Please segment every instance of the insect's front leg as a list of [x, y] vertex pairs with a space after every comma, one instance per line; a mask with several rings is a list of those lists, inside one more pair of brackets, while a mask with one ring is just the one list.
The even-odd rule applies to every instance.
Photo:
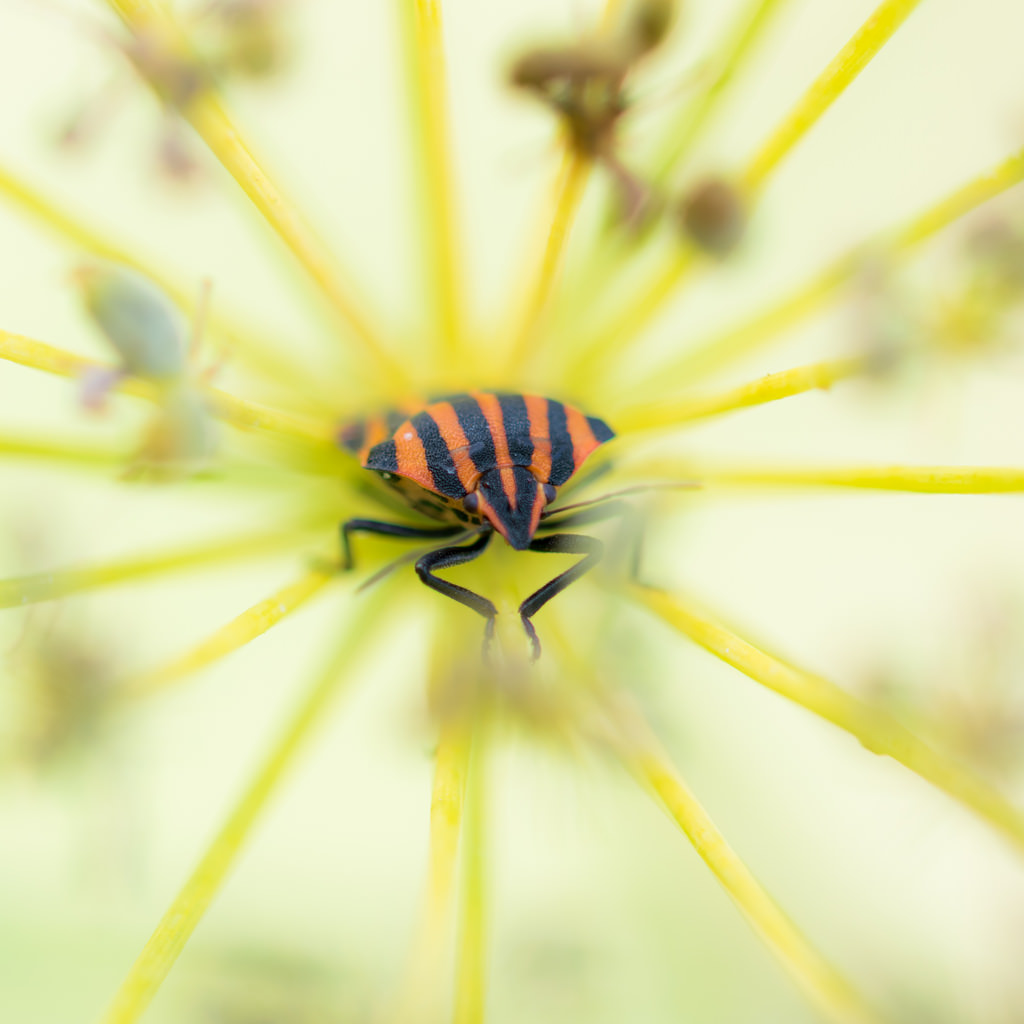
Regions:
[[382, 521], [358, 518], [353, 518], [341, 524], [340, 531], [342, 554], [341, 568], [346, 571], [351, 570], [354, 565], [349, 534], [357, 532], [368, 533], [402, 539], [425, 539], [430, 540], [451, 537], [463, 532], [465, 528], [461, 526], [431, 527], [413, 527]]
[[548, 536], [534, 538], [528, 550], [540, 552], [578, 554], [586, 555], [580, 561], [544, 585], [523, 601], [519, 609], [521, 619], [532, 646], [532, 659], [536, 660], [540, 656], [541, 646], [537, 633], [531, 619], [541, 607], [598, 564], [603, 554], [604, 546], [600, 539], [574, 534], [556, 534]]

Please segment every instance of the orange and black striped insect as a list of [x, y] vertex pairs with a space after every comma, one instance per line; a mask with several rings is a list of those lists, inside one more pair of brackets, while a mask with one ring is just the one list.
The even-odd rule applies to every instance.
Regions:
[[605, 519], [622, 511], [615, 503], [559, 510], [551, 508], [559, 489], [597, 448], [615, 436], [609, 425], [556, 400], [539, 396], [476, 391], [435, 400], [415, 413], [391, 412], [346, 426], [339, 436], [341, 445], [358, 456], [364, 468], [376, 472], [415, 511], [446, 525], [422, 527], [361, 518], [347, 520], [341, 528], [344, 569], [353, 568], [350, 535], [356, 531], [407, 539], [451, 539], [457, 542], [430, 550], [414, 563], [419, 578], [426, 585], [472, 609], [486, 619], [485, 648], [492, 636], [497, 608], [488, 598], [436, 576], [435, 571], [468, 562], [481, 555], [497, 532], [515, 549], [584, 555], [582, 559], [525, 599], [518, 610], [536, 659], [541, 647], [531, 619], [542, 606], [596, 565], [604, 551], [600, 541], [588, 536], [550, 531]]

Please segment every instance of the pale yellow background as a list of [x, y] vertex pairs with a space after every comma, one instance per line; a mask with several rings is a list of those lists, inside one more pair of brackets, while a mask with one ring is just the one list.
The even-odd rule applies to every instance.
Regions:
[[[738, 851], [815, 942], [883, 1005], [912, 1007], [901, 1020], [1011, 1024], [1024, 1010], [1024, 869], [1003, 840], [897, 765], [882, 760], [637, 616], [634, 647], [620, 658], [686, 776]], [[42, 777], [9, 767], [0, 778], [0, 1020], [31, 1024], [95, 1020], [296, 697], [344, 608], [330, 598], [174, 693], [122, 715], [97, 749]], [[431, 741], [422, 706], [423, 633], [399, 607], [373, 658], [302, 758], [146, 1019], [153, 1021], [258, 1021], [227, 1005], [285, 1005], [280, 1020], [364, 1021], [401, 968], [424, 872]], [[679, 835], [630, 783], [611, 769], [514, 742], [501, 760], [496, 795], [493, 1022], [792, 1024], [816, 1018]], [[853, 689], [883, 666], [924, 687], [973, 672], [970, 643], [980, 600], [1005, 604], [1018, 631], [1024, 596], [1021, 500], [836, 494], [717, 494], [665, 505], [647, 548], [658, 580], [690, 587], [795, 660]], [[928, 0], [786, 164], [766, 196], [743, 258], [694, 289], [657, 331], [666, 348], [767, 299], [861, 237], [911, 214], [1019, 147], [1024, 136], [1020, 49], [1024, 9], [1016, 0]], [[107, 43], [89, 39], [100, 5], [0, 1], [0, 158], [92, 219], [244, 307], [294, 345], [330, 330], [286, 256], [221, 172], [192, 195], [159, 184], [153, 173], [154, 106], [129, 86], [116, 117], [86, 154], [63, 158], [51, 140], [78, 97], [103, 85], [116, 61]], [[302, 65], [274, 86], [239, 90], [232, 103], [270, 166], [348, 262], [392, 328], [415, 333], [420, 304], [396, 23], [390, 4], [317, 1], [298, 10]], [[555, 164], [549, 123], [538, 110], [504, 90], [501, 70], [518, 45], [585, 25], [589, 5], [541, 0], [446, 2], [456, 139], [475, 308], [482, 325], [501, 308], [534, 210]], [[688, 433], [686, 450], [829, 460], [1024, 464], [1024, 366], [1018, 349], [890, 394], [855, 385], [735, 416]], [[129, 553], [261, 519], [275, 495], [138, 489], [56, 469], [17, 465], [0, 470], [4, 575]], [[68, 615], [134, 667], [174, 654], [296, 574], [292, 559], [104, 591], [75, 602]], [[738, 165], [873, 7], [867, 0], [793, 0], [730, 100], [698, 163], [703, 170]], [[67, 282], [74, 254], [0, 202], [0, 326], [82, 353], [102, 355]], [[0, 428], [122, 436], [139, 421], [135, 407], [84, 425], [70, 384], [0, 364]], [[649, 82], [651, 117], [701, 76], [700, 56], [736, 4], [688, 2], [675, 57]], [[736, 375], [744, 378], [843, 350], [856, 330], [852, 316], [820, 317]], [[921, 263], [921, 284], [941, 297], [943, 263]], [[21, 636], [20, 616], [4, 620], [3, 645]], [[325, 1016], [298, 1016], [302, 1000], [330, 1007]], [[1009, 671], [1024, 686], [1024, 646]], [[359, 404], [339, 379], [340, 407]]]

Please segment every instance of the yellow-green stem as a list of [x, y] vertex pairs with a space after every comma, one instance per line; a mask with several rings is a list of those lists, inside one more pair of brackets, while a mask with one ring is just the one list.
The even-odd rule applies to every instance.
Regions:
[[611, 416], [619, 434], [678, 426], [690, 422], [772, 402], [817, 389], [828, 389], [834, 384], [864, 372], [869, 364], [866, 360], [851, 358], [819, 362], [767, 375], [753, 382], [713, 395], [697, 396], [659, 403], [648, 403]]
[[330, 582], [338, 578], [337, 571], [327, 567], [319, 567], [305, 573], [301, 578], [280, 589], [269, 597], [251, 607], [181, 656], [131, 679], [120, 687], [118, 693], [123, 699], [147, 696], [192, 675], [221, 660], [270, 630], [285, 618], [298, 610], [321, 591]]
[[322, 512], [316, 517], [279, 522], [270, 530], [182, 547], [168, 551], [114, 560], [107, 563], [79, 568], [60, 569], [0, 580], [0, 608], [17, 607], [64, 597], [129, 581], [143, 579], [181, 570], [210, 567], [221, 562], [260, 558], [276, 552], [306, 545], [335, 521]]
[[[211, 414], [242, 431], [265, 432], [326, 449], [333, 440], [337, 427], [333, 422], [305, 417], [250, 402], [216, 388], [199, 387], [209, 402]], [[114, 369], [108, 365], [70, 353], [36, 340], [0, 330], [0, 359], [67, 378], [79, 380], [87, 371]], [[115, 383], [114, 390], [159, 404], [162, 394], [160, 388], [146, 380], [124, 376]]]
[[[132, 249], [84, 222], [5, 168], [0, 166], [0, 194], [6, 195], [18, 209], [28, 214], [89, 255], [128, 266], [149, 277], [184, 310], [194, 310], [199, 292], [198, 285], [188, 286], [152, 262], [139, 257]], [[267, 336], [235, 312], [223, 312], [224, 300], [219, 294], [210, 312], [210, 329], [229, 343], [231, 355], [264, 376], [285, 383], [307, 395], [311, 389], [325, 401], [329, 396], [321, 376], [310, 374], [283, 352], [281, 339]]]
[[397, 0], [404, 32], [408, 84], [416, 150], [410, 164], [418, 173], [417, 188], [424, 243], [422, 265], [425, 269], [427, 293], [434, 307], [434, 328], [437, 337], [436, 356], [440, 361], [458, 361], [462, 354], [464, 314], [461, 284], [465, 273], [460, 242], [460, 225], [456, 210], [457, 191], [448, 108], [447, 80], [441, 0]]
[[853, 466], [781, 464], [766, 462], [713, 462], [671, 458], [624, 462], [622, 467], [626, 475], [636, 478], [698, 481], [702, 484], [749, 487], [843, 488], [954, 495], [1016, 493], [1024, 491], [1024, 467], [907, 465]]
[[880, 1020], [841, 973], [820, 954], [761, 886], [742, 860], [728, 844], [704, 808], [678, 775], [638, 713], [634, 711], [627, 726], [631, 741], [620, 753], [624, 764], [651, 792], [683, 832], [755, 931], [795, 981], [826, 1018], [839, 1024], [877, 1024]]
[[109, 469], [124, 465], [131, 454], [107, 445], [90, 445], [79, 442], [53, 438], [0, 435], [0, 456], [7, 458], [23, 458], [47, 462], [54, 461], [84, 467]]
[[684, 108], [666, 130], [654, 160], [653, 180], [663, 186], [684, 163], [719, 109], [720, 102], [747, 58], [754, 50], [771, 20], [782, 8], [787, 0], [748, 0], [733, 25], [719, 54], [710, 63], [718, 71], [692, 104]]
[[220, 889], [251, 831], [306, 739], [344, 683], [352, 678], [352, 662], [372, 627], [375, 602], [370, 601], [349, 619], [347, 630], [343, 625], [343, 639], [309, 692], [301, 702], [190, 877], [173, 901], [126, 977], [104, 1019], [102, 1024], [130, 1024], [138, 1020], [155, 995], [192, 934]]
[[636, 295], [618, 314], [613, 314], [604, 320], [604, 326], [580, 345], [574, 346], [574, 355], [569, 375], [574, 380], [577, 376], [596, 381], [615, 375], [609, 373], [608, 362], [614, 357], [621, 354], [627, 340], [640, 334], [662, 310], [685, 278], [699, 264], [699, 256], [694, 248], [676, 244], [667, 255], [660, 267], [654, 269]]
[[[739, 179], [750, 206], [784, 158], [867, 65], [921, 0], [888, 0], [881, 4], [809, 89], [749, 164]], [[676, 246], [664, 256], [661, 268], [656, 268], [617, 314], [610, 315], [601, 328], [574, 348], [579, 351], [575, 372], [586, 372], [587, 364], [602, 368], [606, 359], [617, 352], [626, 338], [634, 337], [644, 330], [677, 292], [680, 285], [697, 262], [697, 254], [691, 245]]]
[[454, 1024], [484, 1024], [486, 999], [488, 899], [486, 869], [486, 829], [488, 738], [486, 722], [478, 718], [473, 724], [466, 787], [465, 811], [463, 816], [461, 849], [462, 879], [459, 930], [457, 937]]
[[682, 355], [667, 366], [660, 367], [636, 387], [642, 390], [649, 386], [669, 389], [704, 378], [763, 347], [787, 329], [816, 312], [871, 259], [897, 260], [906, 256], [918, 245], [985, 203], [1024, 180], [1024, 150], [1020, 150], [901, 225], [881, 232], [857, 246], [778, 301], [733, 326], [687, 345]]
[[[216, 94], [208, 87], [182, 112], [221, 164], [235, 180], [256, 208], [314, 281], [343, 325], [353, 334], [377, 369], [381, 385], [393, 394], [408, 386], [409, 380], [406, 368], [388, 349], [382, 338], [360, 306], [349, 282], [352, 275], [342, 269], [310, 224], [271, 179]], [[159, 31], [187, 55], [189, 51], [187, 37], [163, 0], [104, 0], [132, 32]]]
[[631, 589], [631, 596], [668, 624], [724, 662], [777, 693], [854, 736], [869, 751], [895, 760], [988, 821], [1024, 852], [1024, 814], [990, 784], [954, 758], [932, 748], [880, 708], [865, 703], [821, 677], [799, 669], [752, 645], [691, 600], [635, 584]]
[[469, 752], [469, 736], [465, 722], [450, 718], [442, 723], [436, 755], [430, 811], [429, 856], [426, 894], [411, 954], [394, 1008], [385, 1018], [395, 1024], [418, 1019], [429, 1019], [440, 1000], [443, 972], [450, 946], [455, 874], [460, 830], [462, 826]]
[[[588, 155], [571, 147], [571, 139], [567, 134], [562, 141], [567, 146], [555, 184], [550, 208], [545, 210], [539, 235], [543, 240], [543, 253], [538, 264], [535, 254], [537, 246], [532, 240], [522, 277], [527, 283], [517, 309], [506, 315], [502, 322], [512, 324], [507, 372], [518, 373], [531, 354], [538, 339], [541, 320], [556, 285], [565, 256], [568, 239], [580, 207], [592, 167], [592, 161]], [[599, 33], [606, 35], [612, 31], [624, 5], [622, 0], [605, 0], [598, 26]]]
[[922, 0], [883, 0], [805, 93], [748, 164], [740, 179], [748, 193], [753, 194], [761, 190], [782, 161], [859, 75], [909, 16], [920, 4]]
[[509, 370], [513, 373], [519, 369], [528, 357], [535, 341], [540, 320], [555, 286], [564, 257], [568, 236], [582, 200], [590, 169], [590, 160], [581, 154], [569, 150], [564, 156], [555, 187], [551, 211], [545, 211], [544, 223], [548, 226], [541, 259], [528, 285], [519, 311], [511, 314], [506, 322], [512, 322], [512, 344], [509, 359]]

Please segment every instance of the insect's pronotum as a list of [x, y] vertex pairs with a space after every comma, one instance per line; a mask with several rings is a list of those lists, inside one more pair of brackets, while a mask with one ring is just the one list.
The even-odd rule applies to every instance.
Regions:
[[461, 564], [480, 556], [497, 531], [513, 549], [583, 555], [583, 559], [524, 599], [518, 610], [536, 657], [541, 647], [531, 619], [542, 606], [596, 565], [602, 554], [601, 542], [591, 537], [551, 530], [582, 525], [617, 513], [618, 506], [611, 504], [583, 509], [560, 518], [552, 507], [558, 492], [595, 449], [615, 436], [607, 424], [557, 400], [534, 395], [476, 391], [435, 401], [416, 412], [392, 411], [345, 427], [340, 443], [358, 456], [364, 468], [377, 472], [414, 511], [446, 525], [420, 527], [370, 519], [351, 519], [342, 524], [343, 566], [353, 567], [349, 535], [357, 531], [408, 539], [454, 540], [418, 558], [415, 569], [423, 583], [486, 617], [485, 643], [492, 636], [497, 608], [488, 598], [436, 576], [434, 571]]

